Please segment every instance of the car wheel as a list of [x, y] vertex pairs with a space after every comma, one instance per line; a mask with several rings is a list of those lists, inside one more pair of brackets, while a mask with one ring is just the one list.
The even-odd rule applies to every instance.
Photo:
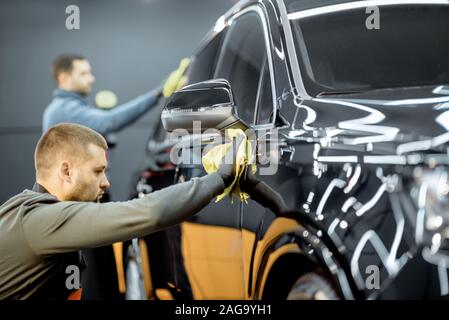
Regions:
[[323, 276], [317, 273], [306, 273], [299, 278], [295, 283], [287, 296], [287, 300], [340, 300], [338, 294], [329, 280]]

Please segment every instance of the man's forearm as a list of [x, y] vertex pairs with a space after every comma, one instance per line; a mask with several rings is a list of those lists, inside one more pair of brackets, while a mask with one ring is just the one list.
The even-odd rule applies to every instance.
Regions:
[[110, 123], [107, 129], [107, 132], [112, 132], [120, 130], [135, 121], [141, 116], [149, 110], [152, 106], [156, 105], [160, 97], [160, 89], [155, 89], [140, 96], [124, 104], [118, 106], [111, 110], [106, 111], [108, 112], [106, 118], [102, 120]]
[[[213, 173], [201, 178], [194, 178], [193, 181], [174, 185], [147, 195], [148, 199], [148, 203], [152, 207], [152, 211], [156, 218], [157, 223], [156, 228], [161, 229], [179, 223], [196, 213], [204, 207], [209, 204], [212, 199], [224, 191], [224, 182], [218, 173]], [[189, 186], [190, 183], [194, 184], [194, 187]]]
[[263, 206], [268, 208], [272, 211], [277, 215], [282, 215], [288, 212], [288, 208], [283, 199], [281, 195], [265, 183], [261, 181], [254, 186], [249, 192], [251, 199], [257, 202]]
[[51, 254], [74, 251], [84, 248], [91, 248], [146, 235], [178, 223], [193, 215], [207, 205], [213, 197], [223, 192], [224, 188], [223, 180], [216, 172], [200, 178], [195, 178], [188, 182], [175, 185], [147, 195], [141, 198], [123, 202], [114, 202], [101, 204], [77, 202], [59, 202], [34, 209], [24, 217], [23, 221], [25, 237], [36, 254]]

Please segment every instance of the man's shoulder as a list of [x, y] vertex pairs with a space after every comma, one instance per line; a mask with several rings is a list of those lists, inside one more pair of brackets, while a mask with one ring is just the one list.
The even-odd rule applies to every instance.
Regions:
[[42, 203], [55, 203], [60, 201], [56, 198], [56, 197], [51, 194], [47, 193], [39, 192], [31, 190], [25, 189], [23, 192], [18, 195], [22, 197], [27, 204]]
[[61, 107], [89, 107], [89, 104], [85, 101], [83, 99], [79, 99], [75, 97], [69, 96], [65, 96], [67, 97], [54, 97], [47, 107], [46, 106], [46, 110], [61, 110]]
[[58, 118], [65, 118], [77, 110], [86, 108], [89, 105], [82, 103], [82, 102], [72, 98], [54, 98], [50, 103], [45, 109], [44, 114], [44, 118], [47, 118], [47, 121], [55, 120], [57, 121], [61, 120]]
[[50, 194], [37, 192], [31, 190], [25, 189], [24, 191], [12, 197], [0, 206], [0, 215], [5, 212], [10, 211], [22, 206], [29, 206], [37, 204], [50, 204], [54, 203], [59, 202], [57, 198]]
[[79, 115], [84, 113], [86, 109], [90, 107], [88, 104], [78, 99], [69, 97], [65, 98], [61, 97], [55, 97], [46, 108], [43, 115], [43, 130], [46, 131], [50, 127], [59, 123], [66, 122], [76, 122], [76, 119]]

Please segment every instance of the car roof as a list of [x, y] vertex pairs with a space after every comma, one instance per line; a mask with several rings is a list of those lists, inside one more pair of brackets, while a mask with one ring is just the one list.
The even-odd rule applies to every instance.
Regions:
[[291, 5], [293, 5], [289, 12], [294, 11], [306, 10], [320, 7], [325, 6], [345, 3], [354, 2], [359, 2], [364, 0], [353, 1], [349, 0], [243, 0], [236, 3], [225, 15], [231, 15], [245, 7], [252, 4], [259, 3], [270, 3], [277, 7], [278, 7], [278, 2], [283, 2], [287, 8]]
[[354, 2], [355, 1], [341, 0], [284, 0], [284, 2], [287, 8], [288, 12], [293, 12], [305, 10], [312, 9], [320, 7], [332, 5], [346, 3], [350, 2]]

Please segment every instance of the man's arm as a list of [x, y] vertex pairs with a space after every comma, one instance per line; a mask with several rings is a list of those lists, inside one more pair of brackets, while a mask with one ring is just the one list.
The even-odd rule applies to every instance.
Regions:
[[257, 178], [252, 172], [249, 167], [246, 167], [240, 181], [240, 185], [243, 191], [247, 192], [250, 195], [251, 199], [257, 202], [263, 206], [270, 209], [274, 213], [279, 216], [287, 215], [290, 211], [283, 198], [281, 195], [264, 182], [257, 179]]
[[256, 201], [263, 206], [270, 209], [275, 215], [280, 216], [286, 215], [289, 211], [289, 209], [285, 203], [281, 195], [264, 182], [261, 181], [252, 189], [248, 192], [252, 200]]
[[142, 198], [124, 202], [114, 202], [101, 204], [84, 202], [58, 202], [53, 204], [38, 206], [25, 215], [23, 219], [23, 228], [25, 237], [33, 251], [39, 255], [54, 254], [101, 246], [142, 236], [176, 224], [195, 214], [209, 203], [213, 197], [223, 192], [225, 183], [219, 174], [214, 173], [200, 178], [194, 178], [188, 182], [175, 185], [150, 194]]
[[153, 90], [126, 103], [109, 110], [103, 110], [89, 107], [81, 106], [78, 104], [69, 105], [65, 108], [65, 112], [67, 112], [67, 121], [84, 125], [104, 135], [113, 132], [118, 131], [128, 125], [135, 121], [157, 103], [161, 95], [160, 90]]

